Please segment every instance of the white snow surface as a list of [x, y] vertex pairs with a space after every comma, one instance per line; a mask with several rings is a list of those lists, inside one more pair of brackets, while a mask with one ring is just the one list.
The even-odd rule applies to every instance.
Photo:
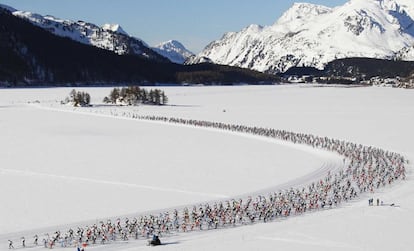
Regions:
[[[91, 94], [94, 107], [76, 108], [59, 105], [72, 89], [64, 88], [36, 89], [0, 89], [0, 130], [1, 140], [0, 195], [3, 202], [0, 212], [0, 250], [7, 250], [7, 239], [14, 238], [15, 247], [19, 247], [19, 238], [25, 235], [28, 244], [32, 235], [56, 231], [59, 225], [65, 227], [127, 214], [138, 214], [149, 211], [212, 200], [217, 200], [270, 188], [297, 180], [312, 173], [316, 174], [321, 167], [338, 163], [341, 158], [305, 147], [292, 147], [288, 144], [257, 137], [219, 131], [135, 120], [128, 117], [132, 114], [177, 117], [267, 127], [331, 137], [378, 147], [404, 154], [411, 162], [414, 158], [413, 132], [414, 120], [414, 93], [406, 90], [383, 88], [346, 88], [297, 85], [291, 86], [184, 87], [163, 87], [169, 98], [170, 106], [118, 107], [103, 105], [100, 100], [109, 93], [110, 88], [79, 88]], [[183, 234], [163, 239], [163, 250], [246, 250], [311, 250], [411, 250], [411, 228], [414, 223], [414, 182], [410, 165], [407, 180], [331, 210], [321, 211], [274, 222], [230, 229]], [[147, 249], [146, 241], [140, 240], [87, 248], [103, 250], [126, 250]], [[386, 203], [396, 203], [398, 207], [368, 207], [367, 196], [378, 197]]]
[[174, 40], [170, 40], [165, 42], [161, 43], [153, 48], [156, 52], [163, 56], [167, 58], [172, 62], [179, 64], [183, 64], [187, 59], [195, 55], [194, 54], [194, 53], [185, 48], [183, 44], [178, 41]]
[[[283, 72], [294, 66], [312, 66], [321, 69], [329, 62], [339, 58], [362, 57], [389, 59], [397, 58], [395, 54], [406, 48], [414, 46], [414, 1], [408, 0], [352, 0], [341, 6], [333, 8], [307, 3], [296, 3], [280, 17], [274, 25], [264, 27], [256, 25], [251, 25], [239, 32], [228, 32], [220, 39], [211, 43], [196, 57], [192, 59], [190, 63], [196, 63], [207, 58], [217, 63], [249, 68], [260, 71]], [[411, 53], [400, 55], [405, 60], [413, 60]]]

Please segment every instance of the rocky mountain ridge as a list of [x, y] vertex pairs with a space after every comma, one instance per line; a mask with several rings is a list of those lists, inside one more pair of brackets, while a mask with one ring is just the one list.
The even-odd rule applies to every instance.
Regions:
[[101, 26], [79, 20], [79, 21], [64, 20], [50, 15], [45, 16], [27, 11], [20, 11], [5, 5], [0, 5], [0, 7], [9, 11], [15, 16], [27, 20], [33, 24], [46, 30], [58, 36], [66, 37], [78, 42], [114, 52], [119, 55], [124, 55], [128, 54], [135, 55], [152, 60], [163, 61], [169, 60], [175, 63], [181, 64], [189, 57], [194, 55], [184, 47], [180, 42], [171, 40], [161, 44], [153, 48], [151, 47], [141, 39], [131, 36], [118, 24], [105, 24]]
[[264, 72], [277, 73], [284, 72], [292, 67], [315, 67], [322, 70], [327, 63], [337, 59], [346, 58], [362, 57], [384, 59], [414, 60], [414, 1], [408, 0], [352, 0], [341, 6], [333, 8], [307, 3], [296, 3], [287, 11], [271, 26], [251, 25], [238, 32], [228, 32], [220, 39], [209, 44], [201, 53], [187, 61], [188, 64], [206, 61], [252, 69]]

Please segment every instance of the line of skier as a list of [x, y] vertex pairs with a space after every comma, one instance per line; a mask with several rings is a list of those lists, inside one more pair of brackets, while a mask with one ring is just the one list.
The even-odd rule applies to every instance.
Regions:
[[44, 240], [44, 246], [50, 248], [56, 245], [64, 247], [94, 244], [104, 244], [116, 241], [125, 241], [129, 239], [149, 238], [154, 235], [160, 236], [183, 232], [198, 231], [238, 226], [260, 222], [266, 222], [302, 214], [307, 212], [335, 207], [344, 202], [350, 201], [362, 193], [373, 192], [379, 188], [390, 184], [397, 180], [404, 180], [406, 173], [405, 164], [409, 163], [400, 154], [387, 151], [377, 148], [313, 135], [266, 128], [245, 126], [214, 122], [152, 116], [139, 116], [132, 113], [131, 118], [218, 129], [244, 133], [273, 138], [299, 144], [303, 144], [337, 153], [344, 157], [343, 168], [335, 173], [328, 173], [325, 177], [299, 188], [293, 188], [268, 194], [201, 204], [165, 212], [137, 217], [132, 219], [117, 219], [114, 223], [110, 220], [75, 230], [70, 229], [62, 234], [59, 230]]

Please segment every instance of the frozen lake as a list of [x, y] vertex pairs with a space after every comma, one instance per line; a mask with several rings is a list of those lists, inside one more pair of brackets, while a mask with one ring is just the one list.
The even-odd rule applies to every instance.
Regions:
[[[114, 107], [101, 105], [103, 97], [109, 94], [110, 88], [77, 88], [91, 93], [94, 108], [75, 108], [59, 105], [72, 89], [64, 88], [38, 89], [0, 89], [0, 133], [1, 137], [0, 158], [2, 162], [0, 169], [1, 199], [6, 202], [1, 208], [0, 221], [0, 234], [18, 232], [103, 218], [226, 198], [273, 187], [294, 180], [317, 170], [328, 163], [337, 163], [341, 159], [308, 149], [293, 148], [279, 142], [218, 131], [131, 120], [127, 114], [152, 115], [195, 119], [274, 128], [342, 139], [398, 152], [414, 160], [414, 92], [407, 90], [380, 88], [338, 88], [296, 85], [292, 86], [180, 87], [162, 87], [170, 99], [169, 106]], [[211, 233], [192, 234], [175, 237], [179, 245], [164, 246], [166, 249], [179, 250], [206, 249], [273, 250], [275, 245], [285, 250], [309, 249], [314, 250], [410, 250], [408, 228], [414, 223], [410, 214], [414, 213], [413, 184], [410, 169], [408, 180], [392, 188], [386, 189], [373, 196], [400, 204], [400, 208], [368, 208], [365, 199], [336, 209], [292, 218], [286, 221], [263, 224]]]

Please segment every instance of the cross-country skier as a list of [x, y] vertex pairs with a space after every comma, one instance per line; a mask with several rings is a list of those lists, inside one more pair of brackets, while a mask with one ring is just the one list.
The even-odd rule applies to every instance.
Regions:
[[37, 247], [38, 243], [38, 235], [36, 235], [32, 238], [34, 238], [34, 243]]
[[9, 249], [14, 249], [13, 242], [14, 241], [8, 240], [9, 245]]

